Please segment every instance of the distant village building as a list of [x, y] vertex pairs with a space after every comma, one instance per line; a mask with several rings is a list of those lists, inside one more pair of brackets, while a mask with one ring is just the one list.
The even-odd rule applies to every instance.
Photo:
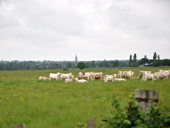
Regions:
[[153, 62], [149, 64], [148, 63], [142, 64], [144, 65], [139, 65], [139, 67], [148, 67], [153, 66]]

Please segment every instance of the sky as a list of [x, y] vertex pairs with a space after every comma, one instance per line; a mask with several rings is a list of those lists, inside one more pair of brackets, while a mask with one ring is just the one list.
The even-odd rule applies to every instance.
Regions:
[[74, 61], [76, 54], [79, 61], [98, 60], [128, 60], [130, 55], [137, 54], [137, 59], [142, 59], [145, 55], [152, 60], [154, 52], [160, 55], [160, 59], [170, 59], [170, 0], [0, 0], [0, 60], [37, 60]]

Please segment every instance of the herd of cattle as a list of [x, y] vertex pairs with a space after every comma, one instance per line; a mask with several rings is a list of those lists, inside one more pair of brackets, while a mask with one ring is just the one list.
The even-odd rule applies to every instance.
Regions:
[[[41, 76], [40, 75], [39, 80], [50, 80], [54, 79], [58, 81], [64, 79], [65, 79], [65, 82], [68, 83], [73, 82], [75, 79], [75, 82], [80, 83], [84, 83], [89, 82], [83, 78], [90, 80], [100, 79], [107, 83], [107, 82], [120, 81], [126, 81], [126, 79], [134, 79], [134, 72], [132, 71], [119, 71], [117, 76], [117, 74], [108, 75], [107, 73], [103, 78], [103, 73], [101, 72], [96, 73], [94, 72], [84, 72], [86, 73], [79, 72], [78, 74], [78, 78], [74, 78], [74, 75], [71, 73], [65, 73], [67, 74], [61, 73], [51, 73], [50, 72], [49, 77], [50, 78]], [[170, 74], [170, 70], [159, 70], [158, 72], [152, 73], [150, 72], [152, 71], [140, 71], [139, 73], [139, 77], [136, 77], [136, 79], [140, 79], [140, 78], [144, 81], [149, 80], [153, 80], [151, 81], [158, 79], [168, 79]]]

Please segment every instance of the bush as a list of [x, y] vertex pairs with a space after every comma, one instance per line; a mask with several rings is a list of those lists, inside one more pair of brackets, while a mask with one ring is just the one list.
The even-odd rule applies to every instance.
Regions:
[[148, 109], [150, 112], [151, 113], [147, 113], [141, 112], [139, 111], [140, 107], [136, 105], [134, 100], [131, 99], [129, 103], [129, 107], [130, 105], [131, 107], [130, 113], [127, 113], [127, 108], [123, 109], [121, 108], [119, 103], [117, 99], [114, 98], [112, 105], [113, 107], [111, 111], [112, 115], [105, 117], [106, 119], [101, 120], [105, 123], [101, 124], [101, 127], [112, 128], [168, 128], [170, 125], [170, 117], [165, 115], [162, 115], [166, 113], [166, 109], [165, 112], [161, 114], [159, 111], [158, 106], [153, 104], [152, 105], [151, 107], [148, 107]]
[[77, 68], [84, 69], [85, 68], [85, 64], [83, 62], [80, 62], [77, 64]]

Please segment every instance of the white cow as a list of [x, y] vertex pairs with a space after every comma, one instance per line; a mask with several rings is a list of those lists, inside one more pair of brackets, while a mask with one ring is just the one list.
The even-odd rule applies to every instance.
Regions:
[[157, 72], [164, 72], [164, 74], [166, 74], [169, 78], [170, 72], [170, 70], [160, 70]]
[[88, 80], [89, 80], [91, 73], [89, 72], [84, 72], [86, 73], [79, 72], [78, 75], [79, 80], [81, 78], [88, 78]]
[[155, 78], [154, 74], [148, 74], [150, 73], [147, 74], [145, 73], [142, 78], [143, 81], [149, 80], [153, 80], [151, 81], [155, 80]]
[[163, 72], [158, 72], [157, 77], [157, 79], [162, 79], [160, 80], [164, 79], [168, 79], [169, 75], [168, 76], [167, 72], [165, 72], [161, 71]]
[[104, 82], [106, 83], [110, 81], [111, 82], [115, 81], [114, 80], [114, 75], [107, 75], [107, 73], [104, 77]]
[[64, 79], [69, 78], [72, 76], [72, 73], [65, 73], [67, 74], [61, 73], [60, 78], [60, 80]]
[[45, 80], [43, 81], [51, 80], [51, 79], [46, 77], [40, 76], [39, 75], [39, 80]]
[[101, 72], [93, 73], [95, 72], [90, 72], [90, 74], [89, 78], [92, 80], [99, 79], [100, 77], [101, 81], [103, 77], [103, 73]]
[[155, 79], [157, 78], [158, 72], [154, 72], [156, 73], [151, 73], [153, 74]]
[[168, 70], [165, 70], [164, 73], [169, 77], [170, 74]]
[[151, 71], [140, 71], [139, 74], [139, 78], [142, 78], [144, 74], [151, 74]]
[[65, 83], [69, 83], [73, 82], [73, 80], [69, 78], [66, 78], [65, 81]]
[[128, 72], [126, 71], [119, 71], [118, 74], [119, 79], [120, 78], [125, 77], [125, 72]]
[[165, 70], [160, 70], [157, 72], [163, 72]]
[[50, 79], [54, 79], [59, 80], [60, 78], [61, 73], [57, 72], [59, 73], [50, 73], [49, 76]]
[[134, 76], [134, 72], [130, 71], [126, 71], [124, 74], [125, 78], [130, 78], [130, 79]]
[[126, 81], [126, 79], [120, 78], [115, 78], [114, 81]]
[[74, 75], [70, 75], [70, 79], [74, 80]]
[[78, 83], [87, 83], [88, 81], [87, 80], [75, 78], [75, 82]]

